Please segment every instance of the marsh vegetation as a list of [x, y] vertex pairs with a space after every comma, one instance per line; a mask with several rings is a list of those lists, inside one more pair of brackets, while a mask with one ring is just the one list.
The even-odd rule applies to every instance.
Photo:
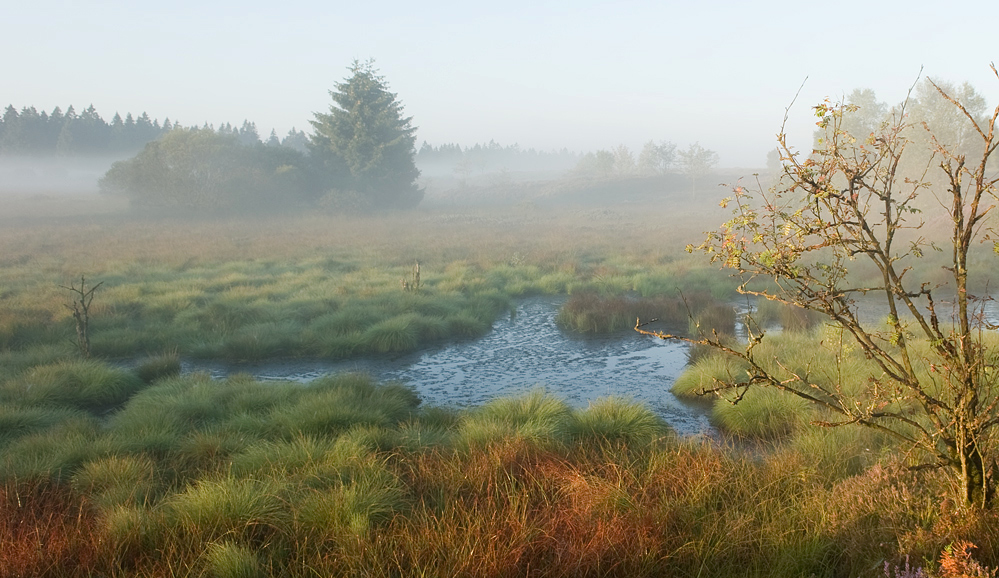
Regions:
[[[337, 174], [342, 187], [299, 197], [263, 207], [265, 214], [194, 202], [203, 212], [137, 210], [105, 197], [70, 198], [30, 195], [6, 198], [0, 237], [0, 575], [65, 576], [851, 576], [986, 575], [999, 561], [999, 525], [994, 504], [960, 501], [962, 481], [931, 467], [905, 438], [922, 421], [862, 430], [829, 426], [835, 413], [775, 388], [748, 387], [759, 374], [786, 388], [798, 381], [862, 406], [885, 368], [840, 327], [823, 323], [793, 300], [736, 302], [738, 282], [687, 250], [718, 217], [717, 200], [702, 185], [714, 159], [704, 158], [685, 175], [625, 172], [630, 152], [621, 148], [579, 159], [586, 169], [553, 181], [461, 178], [447, 185], [419, 182], [409, 161], [388, 172], [395, 195], [386, 199], [348, 139], [339, 145], [345, 104], [315, 122], [326, 176]], [[464, 408], [425, 403], [412, 385], [351, 372], [326, 375], [307, 383], [181, 372], [186, 361], [377, 360], [479, 339], [527, 297], [558, 298], [557, 331], [615, 336], [652, 317], [673, 334], [700, 342], [686, 349], [689, 367], [671, 389], [709, 411], [718, 436], [679, 436], [655, 410], [613, 392], [574, 405], [540, 386]], [[157, 166], [177, 141], [196, 140], [217, 153], [236, 154], [230, 180], [210, 181], [233, 207], [243, 194], [269, 194], [304, 165], [267, 166], [253, 188], [238, 165], [257, 153], [305, 162], [303, 153], [237, 149], [233, 137], [192, 130], [171, 133], [110, 173], [122, 184], [129, 171]], [[899, 332], [906, 321], [892, 315], [870, 330], [884, 351], [930, 360], [941, 341]], [[989, 247], [968, 248], [966, 290], [987, 291]], [[907, 273], [933, 282], [947, 260], [930, 253]], [[662, 167], [675, 145], [651, 143], [645, 165]], [[372, 89], [392, 113], [400, 111], [374, 78], [341, 91]], [[917, 415], [918, 405], [896, 395], [886, 407], [900, 416]], [[863, 288], [879, 278], [876, 267], [842, 274]], [[403, 149], [414, 149], [409, 120], [393, 113], [400, 136]], [[935, 365], [914, 364], [912, 381], [936, 383]], [[772, 293], [785, 278], [774, 274], [751, 287], [761, 297]], [[975, 351], [996, 351], [995, 336], [982, 323]], [[974, 440], [981, 455], [995, 455], [996, 440], [986, 434]], [[948, 223], [930, 221], [920, 234], [946, 237]], [[982, 353], [980, 372], [995, 371], [995, 356]], [[79, 298], [86, 304], [86, 341], [80, 335]], [[730, 355], [749, 338], [753, 357]], [[183, 181], [177, 190], [201, 194], [191, 182]], [[781, 265], [763, 254], [757, 265]]]
[[[992, 561], [997, 546], [993, 513], [940, 510], [948, 479], [932, 472], [908, 473], [892, 439], [809, 427], [812, 409], [761, 396], [732, 411], [721, 402], [713, 419], [719, 429], [753, 443], [677, 437], [651, 409], [614, 396], [577, 408], [539, 389], [463, 411], [424, 405], [405, 383], [378, 383], [359, 375], [330, 376], [306, 385], [178, 373], [180, 357], [262, 360], [292, 357], [344, 358], [426, 348], [480, 336], [522, 296], [568, 296], [559, 318], [567, 331], [629, 331], [633, 313], [674, 316], [680, 328], [734, 327], [735, 313], [709, 315], [734, 297], [732, 282], [685, 252], [714, 203], [673, 205], [668, 194], [607, 206], [536, 198], [531, 204], [486, 210], [431, 202], [414, 213], [351, 219], [296, 215], [195, 220], [125, 216], [113, 212], [57, 222], [11, 219], [0, 232], [4, 247], [1, 406], [3, 572], [53, 576], [350, 575], [509, 575], [535, 571], [564, 576], [755, 575], [856, 575], [910, 558], [928, 566], [956, 539], [972, 540], [976, 559]], [[64, 288], [82, 271], [101, 285], [91, 307], [92, 360], [80, 359]], [[801, 363], [816, 366], [829, 346], [828, 328], [790, 330], [794, 312], [768, 314], [790, 329], [770, 346], [799, 352]], [[688, 391], [705, 378], [734, 371], [731, 363], [703, 354], [675, 391]], [[402, 289], [417, 260], [422, 274], [418, 292]], [[48, 201], [30, 198], [14, 208], [25, 216]], [[131, 370], [112, 362], [119, 358], [144, 359]], [[677, 220], [664, 222], [659, 211], [669, 206]], [[860, 357], [854, 380], [863, 387]]]

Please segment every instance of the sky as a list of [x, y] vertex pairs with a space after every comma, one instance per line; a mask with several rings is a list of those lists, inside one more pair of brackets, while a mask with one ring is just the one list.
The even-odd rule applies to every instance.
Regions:
[[332, 104], [328, 91], [347, 75], [351, 61], [372, 59], [418, 128], [418, 143], [471, 145], [492, 140], [504, 145], [583, 152], [625, 144], [637, 151], [647, 140], [670, 141], [684, 147], [694, 142], [719, 153], [721, 167], [762, 167], [791, 103], [786, 131], [798, 148], [809, 148], [814, 121], [809, 108], [826, 97], [837, 100], [856, 88], [873, 88], [881, 101], [899, 102], [920, 75], [948, 82], [969, 82], [995, 106], [999, 85], [988, 64], [999, 59], [995, 34], [999, 2], [851, 0], [829, 3], [777, 1], [591, 1], [508, 0], [498, 3], [443, 1], [160, 1], [35, 2], [0, 0], [4, 23], [0, 49], [7, 56], [0, 70], [0, 106], [82, 109], [91, 103], [105, 119], [130, 112], [190, 125], [255, 122], [263, 138], [274, 128], [281, 137], [293, 126], [310, 132], [309, 119]]

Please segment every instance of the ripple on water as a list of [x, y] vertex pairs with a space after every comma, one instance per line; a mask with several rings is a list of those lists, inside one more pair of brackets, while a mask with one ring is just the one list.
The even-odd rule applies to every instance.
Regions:
[[516, 314], [496, 322], [488, 334], [477, 340], [450, 344], [423, 352], [390, 357], [382, 356], [342, 362], [304, 361], [272, 362], [260, 364], [232, 364], [186, 361], [183, 369], [209, 371], [215, 378], [239, 372], [249, 373], [263, 380], [290, 380], [307, 382], [332, 372], [363, 371], [382, 381], [399, 380], [414, 387], [427, 404], [464, 407], [479, 405], [497, 397], [518, 395], [540, 386], [577, 407], [584, 407], [591, 401], [608, 396], [621, 396], [645, 403], [661, 416], [679, 433], [687, 435], [712, 432], [705, 410], [682, 403], [669, 390], [686, 365], [686, 345], [629, 333], [606, 336], [581, 336], [560, 330], [554, 323], [561, 298], [544, 297], [523, 300], [518, 304]]

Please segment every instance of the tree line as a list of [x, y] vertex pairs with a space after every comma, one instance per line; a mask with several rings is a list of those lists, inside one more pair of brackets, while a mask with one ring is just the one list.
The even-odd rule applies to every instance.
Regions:
[[681, 174], [687, 176], [691, 181], [692, 192], [696, 192], [697, 179], [710, 173], [718, 163], [719, 157], [715, 151], [703, 147], [698, 143], [691, 144], [686, 148], [680, 149], [674, 142], [649, 140], [644, 145], [637, 158], [628, 146], [622, 144], [610, 150], [602, 149], [582, 156], [572, 171], [578, 175], [588, 177], [639, 176], [664, 176], [670, 174]]
[[416, 159], [419, 166], [430, 167], [436, 166], [449, 168], [458, 178], [466, 178], [474, 174], [501, 170], [518, 171], [535, 171], [568, 170], [578, 162], [581, 155], [565, 148], [558, 150], [545, 151], [532, 148], [522, 148], [517, 144], [503, 146], [490, 139], [489, 143], [463, 147], [453, 142], [435, 146], [424, 141], [417, 153]]
[[170, 131], [149, 142], [134, 157], [114, 163], [99, 183], [102, 192], [127, 196], [135, 207], [187, 210], [234, 211], [321, 206], [335, 212], [365, 212], [415, 206], [424, 192], [415, 184], [420, 171], [415, 166], [415, 128], [404, 114], [402, 105], [370, 62], [353, 62], [350, 76], [329, 92], [333, 101], [328, 112], [315, 112], [310, 136], [293, 128], [282, 141], [273, 130], [267, 140], [262, 142], [253, 123], [246, 121], [238, 128], [225, 123], [217, 130], [210, 126], [184, 128], [175, 123]]
[[[927, 170], [935, 170], [941, 146], [955, 154], [972, 158], [981, 152], [981, 140], [971, 121], [983, 127], [987, 122], [987, 100], [969, 83], [956, 84], [940, 81], [935, 84], [927, 78], [915, 85], [903, 103], [892, 105], [878, 99], [874, 90], [867, 88], [855, 88], [843, 101], [849, 109], [843, 116], [841, 131], [849, 133], [858, 141], [850, 144], [872, 146], [884, 125], [894, 121], [893, 117], [900, 109], [906, 113], [905, 136], [909, 144], [907, 153], [901, 160], [900, 175], [919, 180]], [[821, 150], [836, 136], [831, 125], [817, 128], [814, 134], [814, 149]], [[767, 162], [771, 169], [780, 169], [777, 152], [773, 152]], [[945, 94], [961, 104], [963, 110], [941, 95]]]
[[[64, 111], [57, 105], [51, 112], [39, 111], [35, 106], [26, 106], [18, 110], [11, 104], [6, 107], [0, 121], [0, 155], [25, 155], [38, 156], [61, 155], [85, 156], [134, 154], [150, 142], [160, 138], [176, 128], [183, 128], [181, 124], [166, 118], [161, 122], [144, 112], [136, 117], [130, 112], [123, 118], [117, 111], [110, 122], [101, 117], [92, 104], [78, 114], [72, 104]], [[236, 136], [244, 145], [261, 142], [255, 123], [245, 120], [241, 127], [226, 123], [217, 129], [219, 134]], [[292, 128], [284, 139], [279, 139], [273, 129], [265, 144], [289, 146], [304, 152], [307, 139], [305, 133]], [[214, 126], [206, 124], [200, 128], [216, 130]]]
[[104, 120], [91, 105], [78, 114], [71, 104], [64, 113], [58, 105], [51, 112], [39, 111], [33, 106], [26, 106], [19, 111], [12, 105], [8, 105], [0, 119], [0, 155], [92, 155], [133, 152], [141, 148], [144, 144], [161, 136], [172, 129], [174, 125], [168, 118], [161, 123], [144, 112], [136, 118], [129, 112], [124, 119], [117, 112], [110, 123]]

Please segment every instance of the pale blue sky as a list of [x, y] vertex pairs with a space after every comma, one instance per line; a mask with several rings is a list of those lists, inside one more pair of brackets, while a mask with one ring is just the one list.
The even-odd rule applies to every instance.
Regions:
[[0, 37], [5, 64], [0, 70], [0, 106], [83, 107], [92, 103], [107, 120], [118, 110], [179, 119], [186, 124], [255, 121], [263, 137], [274, 127], [282, 136], [292, 125], [306, 130], [313, 112], [329, 108], [328, 92], [353, 59], [373, 58], [419, 128], [419, 141], [467, 144], [490, 141], [546, 149], [566, 147], [579, 152], [625, 144], [636, 149], [649, 139], [670, 140], [683, 146], [694, 141], [719, 152], [723, 166], [761, 167], [790, 101], [805, 77], [809, 78], [792, 114], [791, 136], [807, 147], [812, 123], [809, 107], [824, 97], [839, 97], [858, 87], [872, 87], [883, 101], [900, 101], [923, 65], [926, 76], [954, 82], [970, 81], [994, 106], [999, 87], [987, 64], [999, 58], [995, 34], [999, 5], [994, 2], [889, 2], [845, 0], [834, 3], [767, 1], [750, 2], [550, 1], [511, 0], [495, 4], [425, 0], [420, 2], [182, 1], [35, 2], [0, 0], [4, 32]]

